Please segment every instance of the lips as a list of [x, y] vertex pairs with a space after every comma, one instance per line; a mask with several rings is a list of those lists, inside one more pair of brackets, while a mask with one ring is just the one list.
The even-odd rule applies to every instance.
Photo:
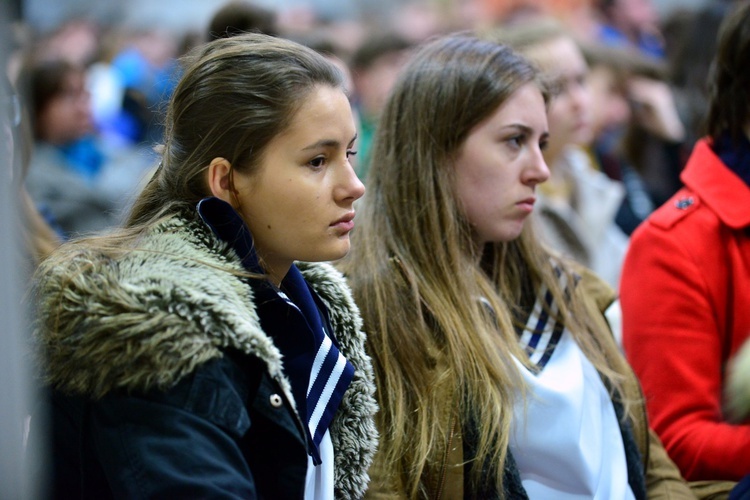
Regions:
[[332, 227], [338, 229], [345, 232], [351, 231], [354, 226], [354, 221], [353, 221], [355, 214], [354, 212], [350, 212], [345, 215], [336, 221], [329, 225]]
[[517, 202], [516, 205], [518, 207], [525, 211], [531, 212], [536, 201], [535, 197], [530, 197]]

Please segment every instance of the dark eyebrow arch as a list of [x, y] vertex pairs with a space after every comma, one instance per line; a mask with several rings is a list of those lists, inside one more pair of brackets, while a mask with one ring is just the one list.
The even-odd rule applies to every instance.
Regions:
[[531, 134], [533, 131], [531, 127], [522, 124], [514, 123], [502, 127], [502, 130], [511, 129], [515, 129], [522, 132], [527, 134]]
[[[502, 127], [502, 130], [515, 129], [528, 135], [533, 135], [533, 129], [523, 124], [514, 123], [509, 125]], [[548, 131], [545, 131], [540, 134], [541, 139], [546, 139], [550, 136]]]
[[[336, 140], [330, 139], [324, 139], [314, 143], [303, 148], [303, 152], [304, 151], [315, 149], [322, 147], [328, 147], [333, 148], [340, 147], [340, 142]], [[355, 134], [349, 143], [349, 145], [354, 143], [358, 136], [359, 135]]]

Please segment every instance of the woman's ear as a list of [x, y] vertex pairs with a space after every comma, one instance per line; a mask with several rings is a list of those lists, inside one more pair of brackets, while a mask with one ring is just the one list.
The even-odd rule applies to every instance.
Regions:
[[220, 157], [216, 157], [211, 162], [208, 169], [208, 185], [213, 196], [233, 205], [236, 199], [231, 176], [232, 171], [230, 162], [224, 158]]

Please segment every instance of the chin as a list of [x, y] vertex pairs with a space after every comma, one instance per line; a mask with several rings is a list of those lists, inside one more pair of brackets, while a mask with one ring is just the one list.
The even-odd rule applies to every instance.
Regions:
[[491, 239], [491, 242], [496, 243], [507, 243], [512, 241], [516, 239], [521, 235], [523, 227], [517, 229], [507, 230], [495, 235], [495, 237]]
[[342, 259], [349, 253], [350, 246], [348, 242], [345, 246], [341, 245], [337, 248], [333, 248], [319, 251], [305, 259], [297, 259], [302, 260], [309, 262], [323, 262], [336, 261]]
[[349, 246], [347, 245], [346, 249], [344, 249], [340, 251], [335, 253], [336, 254], [329, 259], [326, 260], [332, 261], [336, 261], [342, 259], [348, 255], [349, 251]]

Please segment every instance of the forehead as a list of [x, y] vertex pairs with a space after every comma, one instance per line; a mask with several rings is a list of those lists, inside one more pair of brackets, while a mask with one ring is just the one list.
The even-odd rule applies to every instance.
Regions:
[[546, 107], [542, 92], [535, 82], [529, 82], [519, 87], [499, 106], [493, 112], [483, 123], [488, 128], [502, 128], [512, 125], [527, 127], [540, 133], [546, 131], [547, 126]]
[[540, 43], [530, 47], [524, 51], [527, 57], [535, 61], [544, 72], [554, 75], [562, 75], [584, 71], [586, 71], [587, 67], [585, 60], [581, 51], [575, 41], [566, 36], [561, 36]]
[[339, 134], [346, 133], [354, 134], [354, 122], [348, 98], [342, 88], [322, 85], [312, 88], [306, 96], [300, 102], [287, 127], [279, 136], [288, 139], [310, 140], [315, 137], [331, 134], [335, 134], [337, 139]]

